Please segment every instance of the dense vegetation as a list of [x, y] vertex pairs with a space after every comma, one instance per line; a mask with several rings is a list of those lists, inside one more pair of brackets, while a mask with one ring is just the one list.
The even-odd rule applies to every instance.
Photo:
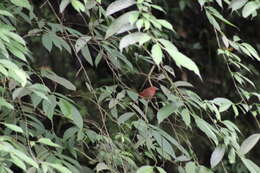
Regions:
[[168, 172], [189, 173], [260, 173], [259, 145], [260, 133], [259, 115], [260, 111], [259, 64], [260, 58], [257, 52], [260, 48], [259, 39], [260, 18], [257, 11], [260, 7], [260, 0], [181, 0], [177, 1], [157, 0], [117, 0], [113, 2], [108, 0], [0, 0], [0, 107], [1, 111], [0, 158], [0, 173], [24, 172], [29, 173], [86, 173], [101, 172], [124, 173], [164, 173]]

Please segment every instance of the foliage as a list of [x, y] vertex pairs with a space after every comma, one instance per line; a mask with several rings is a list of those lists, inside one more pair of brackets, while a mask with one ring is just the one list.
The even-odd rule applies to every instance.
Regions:
[[[259, 173], [260, 169], [254, 161], [244, 156], [256, 145], [260, 138], [260, 133], [254, 133], [242, 142], [243, 137], [233, 118], [249, 114], [255, 118], [254, 122], [258, 123], [259, 105], [260, 95], [253, 80], [247, 76], [254, 71], [249, 64], [259, 63], [260, 58], [255, 48], [235, 34], [225, 31], [226, 26], [238, 31], [238, 27], [227, 19], [222, 10], [231, 9], [231, 15], [240, 15], [244, 18], [257, 17], [257, 11], [260, 7], [260, 2], [256, 0], [249, 1], [245, 0], [200, 0], [193, 2], [179, 0], [180, 12], [195, 3], [200, 5], [202, 15], [206, 18], [212, 32], [215, 36], [217, 58], [221, 59], [228, 80], [232, 81], [233, 97], [216, 96], [207, 100], [196, 93], [196, 84], [205, 80], [206, 75], [197, 60], [182, 51], [182, 46], [178, 39], [180, 35], [175, 25], [157, 15], [166, 13], [164, 9], [150, 0], [117, 0], [111, 3], [104, 0], [62, 0], [56, 9], [53, 1], [47, 0], [40, 6], [35, 2], [27, 0], [2, 0], [0, 4], [0, 55], [1, 99], [0, 172], [35, 172], [39, 173], [56, 172], [66, 173], [95, 172], [112, 172], [163, 173], [167, 171], [185, 173], [222, 171], [231, 169], [231, 165], [244, 165], [250, 173]], [[56, 64], [64, 74], [60, 74], [48, 66], [34, 67], [34, 62], [46, 58], [43, 54], [57, 58], [61, 58], [61, 62]], [[155, 86], [160, 89], [153, 98], [142, 98], [134, 88], [140, 88], [140, 85]], [[211, 155], [209, 159], [210, 165], [201, 162], [200, 152], [196, 145], [209, 148]], [[78, 64], [77, 72], [72, 71], [63, 64], [69, 64], [64, 55], [71, 55]], [[75, 16], [70, 18], [70, 11], [74, 11], [84, 27], [72, 26], [65, 20], [75, 20]], [[189, 74], [195, 78], [195, 86], [185, 79], [179, 80], [177, 74], [180, 72]], [[106, 82], [92, 74], [100, 70], [106, 73]], [[165, 165], [170, 165], [169, 171]], [[251, 101], [255, 97], [258, 101]], [[193, 140], [200, 137], [200, 141]]]

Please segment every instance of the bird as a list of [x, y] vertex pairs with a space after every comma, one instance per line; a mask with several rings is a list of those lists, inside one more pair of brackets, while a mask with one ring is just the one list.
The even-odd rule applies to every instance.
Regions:
[[156, 93], [156, 91], [159, 89], [153, 86], [150, 87], [149, 87], [145, 89], [141, 92], [139, 94], [140, 97], [151, 99]]

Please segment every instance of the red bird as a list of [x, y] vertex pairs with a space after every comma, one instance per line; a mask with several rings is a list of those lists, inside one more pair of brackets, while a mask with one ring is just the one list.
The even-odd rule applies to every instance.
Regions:
[[159, 89], [153, 86], [150, 87], [145, 89], [141, 92], [140, 91], [139, 96], [146, 98], [151, 98], [155, 95], [157, 90]]

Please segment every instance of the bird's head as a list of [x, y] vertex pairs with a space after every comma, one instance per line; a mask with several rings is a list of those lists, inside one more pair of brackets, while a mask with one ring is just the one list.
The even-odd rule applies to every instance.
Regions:
[[159, 88], [153, 86], [149, 88], [153, 91], [157, 91], [158, 89]]

